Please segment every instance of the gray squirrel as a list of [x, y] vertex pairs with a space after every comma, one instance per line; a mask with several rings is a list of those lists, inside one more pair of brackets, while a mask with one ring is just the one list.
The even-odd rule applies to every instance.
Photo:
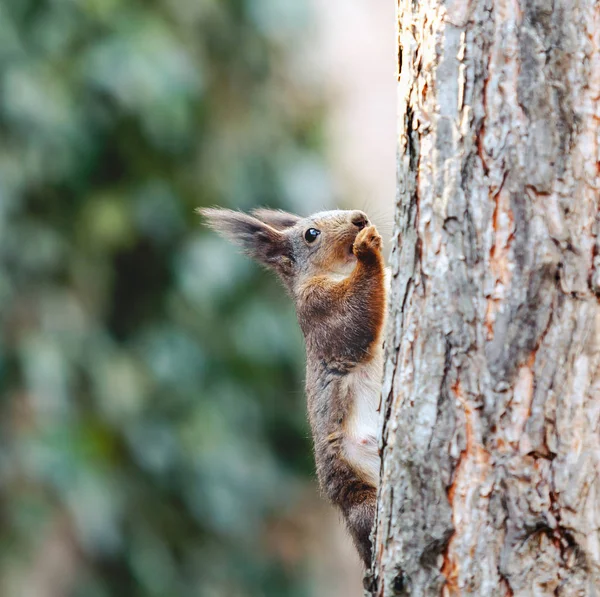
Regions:
[[317, 213], [305, 218], [277, 210], [257, 209], [250, 215], [230, 210], [212, 208], [198, 210], [212, 228], [240, 247], [251, 257], [277, 274], [294, 301], [306, 348], [306, 391], [309, 419], [312, 432], [317, 473], [321, 489], [330, 501], [340, 508], [354, 542], [366, 567], [370, 567], [372, 552], [370, 536], [376, 509], [376, 499], [380, 470], [380, 457], [378, 449], [379, 406], [383, 363], [382, 334], [386, 305], [386, 275], [380, 235], [363, 212], [336, 210]]

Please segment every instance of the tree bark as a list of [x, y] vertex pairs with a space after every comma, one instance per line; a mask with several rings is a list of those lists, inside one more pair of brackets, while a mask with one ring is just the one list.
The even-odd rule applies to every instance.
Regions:
[[382, 476], [376, 532], [372, 596], [600, 596], [600, 223], [600, 2], [590, 0], [399, 0], [399, 120], [398, 191], [383, 396]]

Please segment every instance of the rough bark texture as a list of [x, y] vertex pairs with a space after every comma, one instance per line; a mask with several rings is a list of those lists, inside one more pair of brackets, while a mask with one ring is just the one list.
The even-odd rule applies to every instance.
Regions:
[[396, 247], [392, 255], [393, 276], [383, 396], [383, 463], [376, 534], [373, 595], [572, 596], [600, 595], [600, 235], [600, 2], [588, 0], [399, 0], [399, 142]]

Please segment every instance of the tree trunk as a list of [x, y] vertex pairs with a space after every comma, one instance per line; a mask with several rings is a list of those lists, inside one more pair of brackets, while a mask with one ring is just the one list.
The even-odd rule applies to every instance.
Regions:
[[600, 2], [590, 0], [399, 0], [399, 143], [396, 230], [383, 394], [383, 461], [375, 549], [373, 596], [600, 596], [600, 193]]

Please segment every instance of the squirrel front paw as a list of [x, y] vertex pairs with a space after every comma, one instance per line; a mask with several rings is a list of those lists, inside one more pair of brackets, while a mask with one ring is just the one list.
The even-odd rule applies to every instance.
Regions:
[[360, 260], [368, 260], [374, 258], [377, 254], [381, 252], [382, 244], [382, 239], [375, 226], [372, 225], [365, 228], [358, 233], [353, 245], [353, 251], [356, 257]]

